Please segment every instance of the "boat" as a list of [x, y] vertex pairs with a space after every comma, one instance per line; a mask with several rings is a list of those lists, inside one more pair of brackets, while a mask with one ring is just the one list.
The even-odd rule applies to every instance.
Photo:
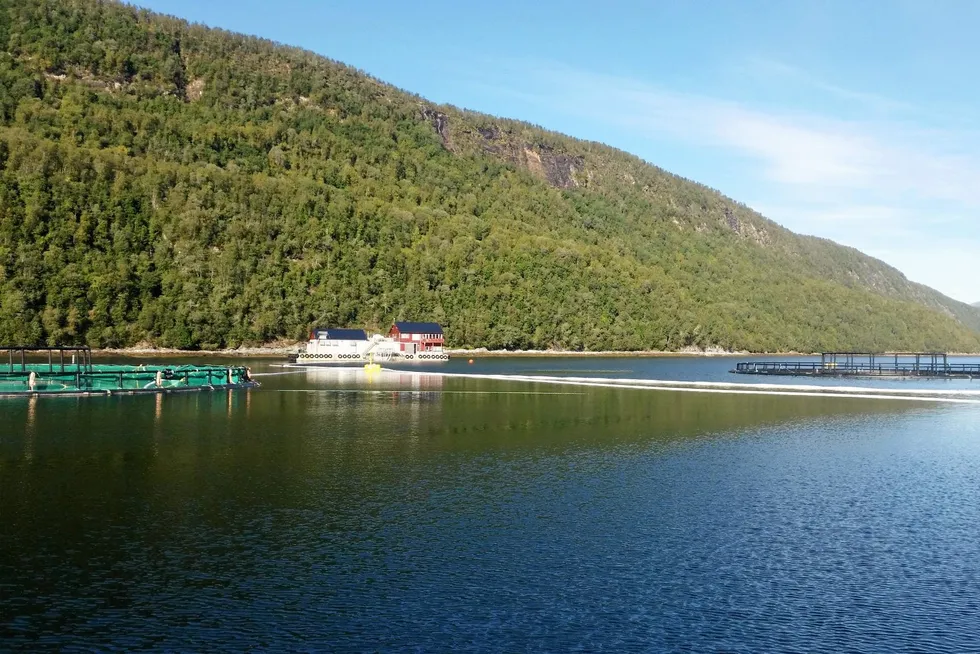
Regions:
[[436, 323], [395, 322], [388, 335], [374, 334], [369, 337], [365, 330], [344, 328], [319, 328], [312, 330], [304, 350], [289, 355], [289, 363], [307, 366], [337, 366], [370, 365], [374, 371], [384, 362], [435, 363], [449, 361], [449, 355], [443, 350], [444, 338], [442, 328]]

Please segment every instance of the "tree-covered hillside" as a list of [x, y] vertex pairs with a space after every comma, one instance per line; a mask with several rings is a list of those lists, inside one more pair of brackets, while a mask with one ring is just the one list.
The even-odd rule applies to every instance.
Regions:
[[303, 51], [97, 0], [0, 0], [0, 342], [121, 346], [144, 342], [190, 349], [303, 338], [313, 324], [385, 328], [394, 319], [440, 320], [451, 345], [498, 348], [675, 349], [691, 346], [757, 350], [932, 349], [980, 351], [980, 312], [905, 279], [899, 272], [860, 253], [823, 240], [797, 236], [711, 189], [674, 176], [625, 153], [517, 122], [430, 104], [349, 67]]

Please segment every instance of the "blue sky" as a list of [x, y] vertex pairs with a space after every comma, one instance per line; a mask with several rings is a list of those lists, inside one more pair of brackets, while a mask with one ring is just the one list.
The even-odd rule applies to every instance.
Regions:
[[718, 189], [793, 230], [829, 238], [885, 260], [911, 277], [964, 302], [980, 301], [980, 43], [980, 1], [856, 0], [607, 2], [502, 0], [494, 3], [375, 1], [142, 0], [139, 5], [191, 20], [303, 47], [349, 64], [434, 101], [527, 121], [578, 137], [601, 141], [628, 151], [670, 171]]

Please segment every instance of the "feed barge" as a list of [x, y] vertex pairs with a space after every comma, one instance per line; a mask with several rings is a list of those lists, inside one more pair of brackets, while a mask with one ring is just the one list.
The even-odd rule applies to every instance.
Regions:
[[443, 350], [444, 340], [442, 327], [436, 323], [422, 323], [396, 322], [386, 336], [379, 334], [369, 336], [361, 329], [326, 328], [313, 330], [304, 350], [290, 355], [288, 362], [306, 366], [324, 366], [373, 365], [377, 362], [402, 362], [435, 363], [449, 361], [449, 355]]
[[882, 377], [905, 378], [968, 379], [980, 379], [980, 363], [950, 363], [948, 353], [939, 352], [867, 353], [856, 352], [830, 352], [820, 354], [820, 361], [779, 361], [739, 362], [731, 372], [740, 374], [783, 376], [834, 377]]
[[70, 396], [165, 393], [248, 388], [259, 386], [246, 366], [185, 365], [130, 365], [93, 363], [91, 350], [87, 347], [29, 347], [9, 346], [0, 348], [0, 397], [35, 396]]

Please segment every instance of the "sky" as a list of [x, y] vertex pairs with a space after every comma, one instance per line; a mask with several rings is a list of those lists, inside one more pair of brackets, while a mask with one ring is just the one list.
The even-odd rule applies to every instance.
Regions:
[[139, 0], [141, 6], [202, 23], [302, 47], [353, 66], [432, 101], [526, 121], [577, 137], [600, 141], [632, 153], [671, 172], [713, 187], [794, 231], [828, 238], [886, 261], [914, 279], [963, 302], [980, 302], [980, 37], [980, 2], [969, 0], [764, 0], [556, 1], [499, 0], [491, 3], [434, 0], [316, 1], [310, 0]]

